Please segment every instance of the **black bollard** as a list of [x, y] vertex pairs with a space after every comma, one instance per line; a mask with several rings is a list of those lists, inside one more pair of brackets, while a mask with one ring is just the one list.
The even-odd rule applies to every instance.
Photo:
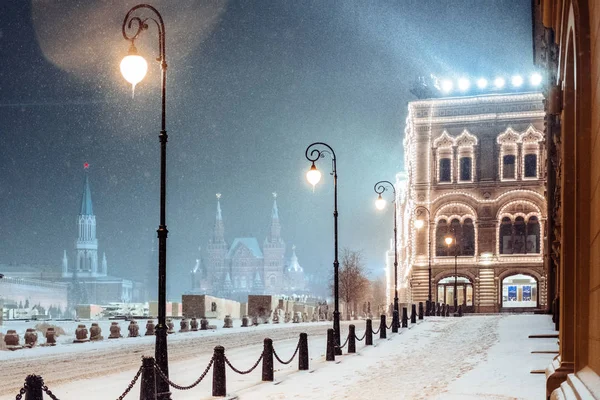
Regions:
[[444, 317], [446, 316], [446, 304], [442, 304], [441, 309], [441, 316]]
[[387, 338], [386, 329], [387, 331], [386, 322], [386, 315], [384, 314], [381, 315], [380, 324], [380, 339], [385, 339]]
[[449, 317], [450, 313], [450, 305], [447, 305], [446, 310], [446, 315], [444, 316]]
[[155, 366], [155, 361], [153, 357], [142, 357], [142, 371], [140, 387], [140, 400], [156, 400], [156, 378], [154, 366]]
[[26, 386], [25, 400], [43, 400], [43, 393], [42, 388], [44, 384], [42, 377], [37, 375], [28, 375], [25, 380]]
[[309, 370], [309, 361], [308, 342], [306, 333], [300, 333], [299, 346], [299, 370]]
[[423, 320], [424, 314], [423, 302], [419, 302], [418, 317], [419, 320]]
[[426, 302], [425, 312], [425, 316], [427, 317], [430, 316], [430, 311], [431, 303], [428, 299]]
[[335, 361], [335, 347], [334, 330], [330, 327], [327, 331], [327, 342], [326, 357], [326, 361]]
[[213, 373], [213, 377], [212, 396], [217, 397], [226, 397], [226, 381], [225, 360], [225, 356], [224, 352], [225, 350], [223, 346], [216, 346], [214, 349]]
[[368, 346], [373, 344], [373, 340], [372, 321], [371, 319], [367, 319], [366, 322], [366, 326], [365, 345], [367, 345]]
[[463, 315], [462, 305], [459, 305], [458, 310], [458, 316], [460, 317], [464, 316]]
[[416, 323], [417, 319], [416, 304], [413, 303], [411, 306], [411, 324], [412, 324]]
[[393, 312], [392, 325], [392, 333], [396, 333], [398, 332], [399, 322], [399, 315], [397, 310], [394, 310]]
[[408, 326], [408, 320], [407, 307], [403, 307], [402, 314], [402, 328], [407, 328]]
[[348, 347], [348, 353], [356, 353], [356, 346], [355, 337], [356, 339], [355, 330], [355, 325], [351, 324], [349, 327]]
[[273, 344], [272, 339], [268, 338], [264, 338], [264, 345], [262, 365], [262, 381], [274, 381], [274, 371], [273, 348]]

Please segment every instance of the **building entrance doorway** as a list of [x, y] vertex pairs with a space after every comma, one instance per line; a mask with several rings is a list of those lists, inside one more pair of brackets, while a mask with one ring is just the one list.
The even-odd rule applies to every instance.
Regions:
[[[456, 280], [457, 296], [457, 304], [462, 306], [464, 312], [474, 312], [473, 301], [473, 285], [467, 278], [458, 276]], [[454, 303], [454, 290], [455, 280], [454, 275], [440, 280], [437, 285], [437, 297], [436, 301], [439, 303], [444, 303], [453, 307]]]
[[538, 288], [537, 282], [533, 277], [522, 274], [516, 274], [504, 278], [502, 282], [502, 308], [536, 308], [538, 305]]

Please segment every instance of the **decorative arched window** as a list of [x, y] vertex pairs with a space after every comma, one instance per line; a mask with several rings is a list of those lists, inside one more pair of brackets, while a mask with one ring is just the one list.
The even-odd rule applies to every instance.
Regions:
[[448, 233], [448, 225], [446, 219], [441, 219], [437, 222], [436, 231], [436, 256], [447, 256], [449, 255], [447, 247], [444, 240]]
[[435, 149], [436, 167], [436, 179], [438, 183], [449, 183], [453, 182], [454, 152], [455, 140], [449, 135], [447, 131], [444, 131], [438, 138], [434, 140], [433, 145]]
[[475, 148], [477, 144], [477, 138], [469, 133], [466, 129], [455, 140], [458, 156], [458, 182], [473, 182], [475, 173], [475, 161], [474, 163]]
[[531, 126], [522, 134], [521, 138], [523, 159], [522, 165], [523, 173], [522, 172], [523, 179], [538, 179], [540, 170], [539, 159], [541, 143], [543, 142], [543, 135], [532, 126]]
[[499, 246], [500, 254], [540, 254], [540, 224], [537, 216], [532, 215], [527, 219], [520, 215], [511, 220], [511, 217], [503, 217], [499, 229]]
[[463, 243], [462, 255], [467, 256], [475, 256], [475, 230], [472, 218], [467, 218], [463, 221], [462, 232], [462, 245]]
[[511, 128], [509, 127], [504, 133], [498, 136], [497, 141], [500, 147], [499, 162], [499, 173], [501, 181], [510, 180], [517, 180], [517, 166], [518, 146], [521, 140], [521, 136]]

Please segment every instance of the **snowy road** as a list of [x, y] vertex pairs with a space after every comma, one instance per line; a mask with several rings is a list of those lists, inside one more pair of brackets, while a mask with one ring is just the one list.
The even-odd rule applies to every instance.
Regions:
[[[218, 343], [225, 346], [228, 359], [239, 369], [246, 369], [253, 365], [262, 350], [262, 339], [267, 336], [273, 338], [276, 351], [286, 360], [296, 348], [298, 333], [303, 331], [309, 334], [310, 371], [298, 371], [296, 359], [288, 367], [275, 362], [275, 383], [261, 383], [261, 366], [248, 375], [239, 375], [227, 368], [227, 390], [243, 399], [357, 399], [384, 398], [407, 399], [544, 399], [544, 376], [530, 374], [531, 369], [543, 369], [555, 355], [551, 354], [532, 354], [531, 350], [557, 350], [556, 339], [528, 339], [528, 334], [553, 332], [547, 315], [490, 315], [459, 318], [429, 318], [410, 329], [403, 329], [400, 334], [388, 334], [388, 340], [374, 339], [375, 346], [365, 347], [363, 342], [357, 344], [358, 354], [336, 357], [336, 363], [324, 361], [325, 331], [331, 324], [304, 324], [282, 328], [269, 326], [210, 337], [188, 339], [181, 335], [170, 343], [170, 378], [179, 385], [188, 385], [200, 375], [210, 359], [213, 346]], [[102, 354], [77, 353], [74, 361], [62, 360], [57, 367], [46, 366], [46, 383], [61, 400], [77, 399], [102, 400], [117, 398], [130, 381], [139, 366], [140, 349], [134, 348], [125, 352], [112, 351]], [[187, 391], [173, 390], [173, 400], [211, 399], [212, 372], [196, 387]], [[10, 364], [8, 375], [21, 382], [27, 372], [23, 364]], [[138, 383], [127, 398], [140, 398]], [[8, 394], [4, 388], [0, 400], [13, 399], [16, 392]], [[358, 337], [364, 333], [364, 324], [356, 323]], [[22, 359], [10, 362], [33, 363]], [[151, 352], [151, 342], [146, 350]], [[3, 378], [0, 386], [5, 387]], [[58, 372], [64, 368], [67, 373]]]

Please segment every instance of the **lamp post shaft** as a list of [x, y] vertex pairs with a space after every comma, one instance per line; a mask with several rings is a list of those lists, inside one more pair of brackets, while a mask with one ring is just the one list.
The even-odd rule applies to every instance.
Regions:
[[[157, 230], [158, 244], [158, 323], [156, 327], [155, 355], [156, 363], [165, 376], [169, 376], [168, 367], [167, 334], [166, 317], [166, 255], [168, 230], [166, 224], [166, 149], [168, 138], [166, 127], [166, 75], [167, 69], [165, 45], [165, 26], [161, 14], [153, 7], [147, 4], [140, 4], [131, 8], [126, 15], [122, 29], [124, 38], [133, 44], [141, 32], [148, 29], [147, 21], [153, 21], [158, 28], [159, 40], [159, 56], [156, 60], [160, 62], [161, 74], [161, 129], [159, 134], [160, 148], [160, 207], [159, 226]], [[157, 383], [157, 400], [170, 400], [171, 396], [168, 383], [161, 379]], [[153, 13], [154, 17], [143, 18], [131, 14], [140, 9], [145, 9]], [[133, 35], [129, 35], [128, 31], [132, 30], [135, 22], [137, 29]]]
[[393, 192], [394, 212], [393, 224], [394, 234], [394, 301], [392, 319], [392, 332], [397, 332], [400, 324], [399, 319], [399, 309], [398, 286], [398, 264], [397, 241], [397, 210], [396, 187], [389, 181], [380, 181], [375, 184], [374, 189], [377, 194], [381, 197], [381, 195], [386, 189], [386, 185], [390, 186]]
[[455, 241], [455, 270], [454, 289], [454, 312], [457, 312], [458, 307], [457, 298], [457, 249], [456, 238]]
[[426, 311], [426, 315], [429, 315], [430, 309], [432, 305], [432, 275], [431, 256], [432, 258], [431, 249], [431, 231], [430, 233], [431, 225], [431, 217], [430, 210], [424, 206], [420, 206], [415, 209], [417, 216], [423, 210], [427, 212], [427, 227], [428, 249], [428, 298]]

